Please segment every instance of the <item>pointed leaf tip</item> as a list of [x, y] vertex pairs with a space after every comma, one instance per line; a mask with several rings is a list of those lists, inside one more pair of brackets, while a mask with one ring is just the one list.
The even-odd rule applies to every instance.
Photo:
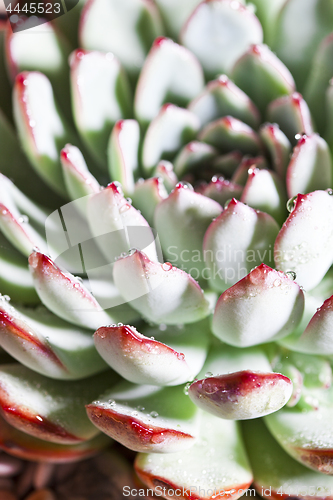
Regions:
[[292, 389], [293, 385], [290, 379], [281, 374], [273, 373], [264, 373], [245, 370], [243, 371], [210, 377], [196, 381], [189, 387], [189, 395], [192, 401], [202, 409], [214, 415], [225, 419], [240, 420], [256, 418], [269, 414], [278, 410], [286, 404], [292, 393]]

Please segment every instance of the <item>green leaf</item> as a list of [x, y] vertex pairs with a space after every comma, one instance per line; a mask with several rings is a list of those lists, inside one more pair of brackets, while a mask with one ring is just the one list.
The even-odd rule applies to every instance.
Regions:
[[108, 166], [110, 177], [113, 181], [120, 182], [125, 194], [128, 195], [132, 194], [134, 190], [135, 180], [138, 173], [138, 154], [140, 135], [140, 131], [138, 123], [134, 120], [119, 120], [113, 128], [108, 145]]
[[102, 52], [111, 52], [117, 57], [131, 76], [136, 76], [143, 64], [147, 53], [154, 39], [163, 34], [159, 13], [154, 3], [141, 0], [125, 0], [121, 2], [117, 0], [96, 0], [85, 5], [81, 18], [79, 33], [80, 45], [84, 48], [90, 50], [98, 50]]
[[222, 496], [235, 500], [243, 495], [252, 482], [252, 475], [243, 445], [237, 423], [221, 419], [202, 411], [201, 415], [200, 438], [194, 446], [188, 450], [170, 454], [143, 453], [138, 455], [135, 462], [135, 469], [140, 479], [150, 488], [154, 490], [156, 495], [165, 494], [169, 491], [168, 499], [184, 491], [184, 497], [206, 499], [215, 496]]
[[235, 64], [232, 71], [232, 77], [237, 85], [255, 102], [264, 116], [267, 105], [273, 100], [283, 95], [291, 93], [295, 91], [295, 84], [292, 76], [288, 69], [284, 65], [266, 45], [253, 45], [247, 51]]
[[202, 125], [205, 125], [212, 121], [224, 116], [230, 115], [244, 122], [253, 128], [257, 128], [260, 122], [260, 117], [259, 112], [255, 105], [247, 95], [239, 88], [225, 75], [221, 75], [216, 80], [209, 82], [203, 91], [189, 104], [188, 108], [197, 115], [200, 120]]
[[214, 77], [219, 73], [229, 73], [234, 63], [247, 48], [252, 44], [261, 43], [263, 35], [261, 25], [255, 15], [243, 5], [238, 2], [234, 2], [231, 0], [212, 0], [208, 2], [203, 2], [196, 8], [183, 27], [181, 35], [181, 42], [195, 54], [201, 63], [208, 78]]
[[192, 447], [198, 434], [198, 413], [197, 408], [184, 393], [182, 386], [164, 388], [148, 385], [139, 385], [122, 382], [113, 389], [102, 395], [99, 399], [86, 406], [88, 415], [91, 420], [100, 430], [127, 447], [135, 451], [151, 451], [161, 453], [172, 453]]
[[113, 54], [94, 51], [85, 51], [79, 49], [72, 53], [70, 57], [72, 102], [75, 124], [83, 139], [98, 162], [105, 169], [107, 162], [107, 145], [112, 128], [117, 121], [131, 116], [131, 103], [132, 97], [126, 75], [119, 62]]
[[156, 208], [154, 220], [154, 225], [158, 233], [162, 248], [166, 259], [171, 261], [176, 266], [191, 274], [196, 280], [206, 278], [202, 275], [205, 265], [202, 250], [202, 242], [206, 231], [212, 220], [221, 214], [222, 208], [218, 203], [211, 199], [193, 191], [180, 183], [176, 187], [172, 192], [167, 199], [163, 200]]
[[279, 229], [275, 220], [269, 215], [255, 210], [233, 199], [218, 218], [210, 224], [203, 241], [203, 251], [206, 265], [210, 271], [210, 277], [209, 281], [211, 288], [219, 292], [223, 292], [248, 274], [252, 268], [262, 263], [273, 264], [273, 245]]
[[11, 425], [19, 430], [37, 438], [54, 443], [65, 444], [77, 444], [93, 438], [98, 434], [98, 430], [91, 423], [86, 414], [84, 406], [102, 390], [110, 386], [118, 378], [112, 371], [78, 382], [54, 380], [36, 373], [19, 364], [1, 365], [0, 374], [0, 404], [3, 418]]
[[302, 499], [306, 497], [317, 499], [330, 496], [332, 487], [332, 481], [331, 477], [315, 472], [300, 464], [292, 458], [279, 445], [269, 432], [264, 424], [263, 420], [258, 419], [242, 422], [243, 437], [246, 449], [253, 472], [254, 480], [254, 486], [258, 494], [265, 498], [277, 498], [292, 497], [296, 499]]
[[304, 300], [303, 293], [298, 284], [281, 272], [272, 269], [263, 264], [253, 270], [244, 278], [223, 293], [216, 304], [212, 326], [213, 333], [224, 342], [239, 347], [245, 347], [259, 344], [281, 338], [291, 333], [302, 317], [304, 306]]
[[172, 160], [179, 149], [186, 143], [194, 139], [200, 127], [200, 122], [196, 115], [189, 111], [171, 104], [165, 104], [161, 109], [158, 115], [150, 124], [146, 133], [143, 144], [142, 157], [143, 169], [148, 176], [161, 158]]

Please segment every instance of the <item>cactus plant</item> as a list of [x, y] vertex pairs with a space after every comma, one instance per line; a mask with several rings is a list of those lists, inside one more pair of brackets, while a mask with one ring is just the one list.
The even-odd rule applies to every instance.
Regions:
[[0, 85], [0, 230], [0, 341], [2, 361], [0, 368], [0, 449], [27, 460], [61, 463], [89, 458], [115, 441], [138, 453], [134, 468], [143, 485], [166, 498], [239, 498], [252, 483], [261, 497], [331, 498], [333, 485], [332, 380], [333, 223], [332, 158], [333, 144], [332, 37], [333, 5], [331, 0], [274, 1], [196, 0], [90, 0], [59, 19], [16, 33], [3, 21]]

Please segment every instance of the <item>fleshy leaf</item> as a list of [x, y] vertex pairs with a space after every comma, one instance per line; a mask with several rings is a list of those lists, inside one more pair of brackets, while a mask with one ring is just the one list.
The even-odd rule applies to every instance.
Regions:
[[5, 295], [10, 296], [12, 300], [25, 303], [26, 304], [35, 304], [39, 302], [39, 299], [34, 288], [33, 281], [27, 265], [27, 260], [0, 234], [0, 289], [2, 294]]
[[146, 180], [141, 179], [136, 183], [134, 191], [132, 195], [133, 204], [142, 214], [148, 222], [150, 226], [153, 226], [155, 209], [159, 203], [168, 197], [168, 193], [165, 187], [163, 182], [160, 177], [153, 177]]
[[264, 115], [267, 105], [272, 101], [282, 95], [289, 94], [295, 91], [295, 84], [292, 76], [287, 68], [266, 45], [253, 45], [238, 60], [232, 70], [232, 77], [235, 82], [258, 106], [262, 114]]
[[218, 172], [228, 177], [232, 177], [234, 173], [240, 164], [242, 160], [243, 156], [239, 151], [236, 150], [221, 156], [217, 157], [215, 161], [213, 161], [213, 168]]
[[184, 146], [180, 151], [176, 157], [174, 161], [174, 168], [176, 173], [180, 178], [190, 171], [203, 167], [210, 163], [218, 154], [217, 150], [208, 144], [202, 142], [196, 141], [192, 141]]
[[[61, 151], [60, 157], [63, 173], [64, 180], [68, 194], [72, 200], [91, 195], [100, 191], [100, 186], [98, 182], [89, 171], [84, 158], [81, 152], [77, 147], [70, 144], [67, 144]], [[82, 205], [78, 205], [78, 207]]]
[[202, 191], [203, 195], [212, 199], [219, 203], [222, 207], [229, 200], [233, 198], [241, 199], [240, 198], [243, 190], [243, 186], [236, 184], [221, 177], [214, 176], [211, 181]]
[[230, 115], [244, 122], [253, 128], [257, 128], [260, 121], [260, 117], [259, 112], [255, 105], [243, 91], [239, 88], [225, 75], [221, 75], [219, 78], [208, 83], [204, 90], [189, 104], [188, 108], [197, 115], [201, 122], [202, 126], [221, 117]]
[[330, 151], [326, 141], [317, 134], [307, 136], [302, 136], [294, 150], [288, 168], [286, 182], [288, 195], [291, 199], [299, 193], [308, 193], [317, 190], [330, 188], [332, 185], [332, 164]]
[[210, 319], [209, 317], [203, 320], [190, 324], [169, 325], [163, 324], [154, 326], [142, 325], [141, 329], [144, 335], [149, 338], [153, 338], [167, 345], [176, 351], [185, 354], [185, 360], [190, 369], [193, 376], [197, 375], [202, 368], [206, 359], [209, 344], [211, 336]]
[[[24, 189], [25, 194], [37, 202], [46, 206], [53, 207], [62, 202], [62, 199], [50, 188], [44, 183], [29, 162], [20, 145], [19, 140], [10, 122], [0, 109], [0, 147], [1, 151], [0, 160], [0, 170], [2, 174], [12, 179], [18, 189]], [[0, 81], [0, 95], [4, 95], [4, 91], [1, 86], [1, 79]], [[8, 99], [9, 104], [12, 101]]]
[[161, 158], [172, 159], [181, 146], [190, 141], [194, 138], [200, 127], [199, 119], [194, 114], [187, 110], [176, 106], [172, 104], [165, 104], [161, 109], [159, 113], [149, 126], [144, 139], [142, 155], [142, 162], [145, 173], [149, 174], [154, 166], [158, 163]]
[[289, 163], [291, 151], [291, 145], [288, 139], [285, 134], [281, 131], [277, 124], [271, 124], [267, 123], [262, 126], [259, 132], [261, 140], [262, 140], [269, 152], [274, 169], [277, 172], [281, 179], [285, 178], [286, 171]]
[[135, 113], [140, 123], [146, 125], [157, 116], [162, 105], [166, 102], [172, 102], [183, 107], [202, 90], [204, 83], [204, 79], [200, 63], [190, 51], [167, 38], [159, 38], [155, 40], [142, 69], [136, 89], [135, 102]]
[[137, 385], [123, 382], [94, 402], [86, 406], [89, 418], [100, 430], [127, 447], [135, 451], [147, 451], [167, 453], [173, 453], [193, 446], [198, 430], [198, 415], [197, 408], [184, 393], [182, 386], [165, 388], [148, 385]]
[[113, 442], [106, 435], [100, 434], [90, 440], [77, 444], [67, 445], [56, 443], [52, 443], [29, 435], [11, 426], [3, 419], [1, 419], [0, 434], [0, 448], [6, 452], [22, 459], [36, 462], [61, 463], [74, 462], [88, 458], [95, 455], [108, 446]]
[[[265, 421], [270, 431], [278, 442], [287, 452], [291, 456], [308, 467], [322, 473], [332, 475], [333, 469], [332, 465], [333, 445], [332, 420], [332, 397], [333, 391], [330, 389], [324, 392], [325, 396], [316, 409], [309, 409], [305, 411], [298, 407], [292, 408], [285, 408], [280, 411], [265, 417]], [[318, 390], [315, 396], [318, 397]]]
[[200, 408], [220, 418], [235, 420], [253, 419], [267, 415], [278, 410], [286, 404], [292, 393], [292, 383], [289, 378], [280, 374], [246, 370], [222, 375], [210, 376], [203, 379], [195, 381], [189, 388], [189, 396], [194, 403]]
[[[53, 24], [49, 22], [41, 24], [35, 27], [29, 26], [29, 19], [26, 19], [27, 28], [31, 34], [28, 40], [23, 36], [21, 31], [16, 33], [12, 32], [9, 23], [7, 28], [6, 47], [6, 51], [8, 70], [13, 81], [21, 71], [40, 71], [49, 79], [54, 89], [56, 99], [65, 114], [67, 119], [71, 119], [70, 112], [70, 92], [68, 78], [68, 64], [67, 62], [70, 51], [70, 46], [62, 33], [55, 29]], [[24, 28], [21, 24], [20, 28]]]
[[74, 444], [91, 439], [99, 433], [87, 417], [84, 407], [99, 391], [110, 386], [117, 377], [111, 372], [86, 379], [82, 381], [74, 382], [53, 380], [36, 373], [21, 365], [13, 364], [0, 366], [0, 407], [2, 415], [10, 425], [30, 435], [53, 443], [66, 444]]
[[287, 0], [282, 7], [278, 20], [276, 22], [276, 32], [272, 44], [273, 51], [276, 51], [278, 57], [288, 66], [294, 77], [298, 88], [303, 89], [309, 71], [318, 46], [322, 39], [332, 31], [333, 19], [333, 8], [331, 2], [323, 2], [320, 0], [312, 0], [305, 3], [303, 0]]
[[333, 313], [333, 295], [324, 302], [322, 306], [318, 308], [316, 312], [310, 321], [304, 332], [300, 337], [293, 345], [293, 349], [306, 353], [312, 354], [329, 355], [333, 355], [332, 328], [331, 328]]
[[58, 318], [42, 307], [35, 309], [21, 308], [16, 309], [3, 300], [0, 304], [0, 317], [1, 347], [22, 364], [39, 373], [51, 378], [69, 380], [81, 379], [105, 370], [107, 366], [97, 353], [90, 332], [73, 326]]
[[231, 500], [235, 500], [243, 495], [252, 482], [252, 475], [241, 439], [238, 424], [234, 422], [220, 419], [202, 411], [201, 417], [200, 438], [189, 450], [171, 454], [141, 454], [137, 456], [135, 463], [135, 469], [140, 479], [158, 495], [164, 490], [165, 498], [170, 500], [180, 493], [182, 494], [181, 499], [194, 498], [198, 500], [208, 500], [221, 495]]
[[287, 214], [285, 206], [287, 197], [286, 196], [285, 188], [280, 179], [274, 172], [264, 169], [250, 168], [248, 172], [248, 179], [246, 183], [242, 194], [241, 201], [256, 209], [260, 210], [269, 214], [281, 225], [285, 221]]
[[170, 193], [175, 187], [178, 182], [178, 178], [174, 170], [173, 165], [170, 161], [165, 160], [161, 160], [157, 165], [153, 173], [157, 177], [161, 179], [168, 193]]
[[133, 248], [138, 248], [145, 251], [151, 259], [157, 260], [155, 241], [153, 233], [144, 217], [125, 199], [121, 190], [116, 183], [111, 183], [105, 189], [91, 197], [88, 201], [87, 208], [87, 213], [90, 227], [96, 241], [106, 258], [108, 264], [112, 264], [120, 255], [126, 253]]
[[328, 85], [329, 80], [333, 77], [333, 35], [331, 32], [321, 43], [318, 48], [312, 64], [312, 68], [308, 79], [304, 93], [305, 99], [308, 104], [319, 132], [323, 134], [327, 125], [325, 93]]
[[35, 246], [46, 250], [46, 242], [39, 232], [31, 225], [30, 220], [36, 223], [35, 225], [41, 231], [45, 222], [46, 216], [46, 212], [37, 206], [22, 193], [18, 189], [12, 182], [0, 173], [0, 226], [1, 230], [4, 235], [16, 249], [27, 257]]
[[109, 138], [113, 125], [120, 119], [129, 117], [131, 113], [131, 94], [126, 76], [119, 62], [113, 54], [94, 51], [85, 51], [79, 49], [72, 53], [70, 58], [71, 76], [71, 86], [74, 118], [77, 128], [93, 154], [100, 164], [105, 167], [107, 162], [106, 151]]
[[212, 327], [213, 333], [219, 338], [225, 342], [235, 346], [244, 347], [262, 343], [289, 335], [300, 321], [303, 313], [304, 303], [303, 293], [298, 284], [281, 272], [272, 269], [264, 264], [262, 264], [251, 272], [244, 278], [223, 293], [218, 300], [215, 310]]
[[282, 227], [275, 243], [274, 255], [276, 267], [284, 271], [292, 271], [296, 273], [298, 283], [308, 291], [318, 285], [332, 264], [333, 260], [332, 254], [333, 250], [333, 234], [331, 230], [333, 223], [333, 198], [329, 192], [323, 191], [316, 191], [312, 193], [304, 195], [298, 195], [292, 212]]
[[213, 200], [195, 192], [180, 183], [179, 183], [167, 199], [162, 201], [156, 208], [154, 221], [165, 257], [178, 267], [189, 273], [196, 279], [203, 278], [201, 274], [205, 266], [202, 251], [202, 241], [206, 231], [213, 219], [221, 214], [222, 208], [218, 203]]
[[258, 419], [242, 423], [243, 437], [254, 477], [253, 484], [258, 494], [266, 498], [277, 500], [283, 498], [292, 497], [298, 500], [311, 497], [318, 500], [322, 498], [331, 498], [332, 482], [331, 478], [305, 467], [294, 460], [282, 449], [267, 429], [262, 420]]
[[136, 251], [130, 255], [116, 261], [114, 265], [114, 282], [126, 301], [151, 322], [170, 324], [189, 323], [195, 322], [207, 316], [209, 312], [209, 306], [199, 285], [190, 275], [168, 263], [160, 264], [152, 261], [143, 253]]
[[79, 32], [80, 43], [85, 49], [96, 50], [113, 53], [120, 61], [130, 75], [136, 75], [143, 64], [146, 55], [154, 39], [162, 34], [161, 22], [158, 11], [154, 3], [144, 0], [125, 0], [121, 2], [117, 0], [94, 0], [85, 5], [80, 21]]
[[268, 120], [273, 123], [277, 123], [281, 129], [286, 134], [292, 145], [295, 145], [299, 137], [297, 136], [303, 134], [310, 135], [313, 133], [313, 129], [311, 117], [309, 109], [301, 94], [296, 92], [290, 95], [278, 98], [269, 105], [267, 112]]
[[[163, 18], [164, 23], [168, 31], [173, 38], [178, 38], [180, 30], [187, 19], [194, 9], [200, 2], [202, 0], [182, 0], [181, 4], [178, 0], [155, 0]], [[177, 15], [174, 13], [177, 12]]]
[[252, 128], [239, 120], [230, 116], [226, 116], [207, 125], [199, 134], [199, 139], [219, 149], [223, 154], [234, 150], [238, 150], [244, 153], [255, 155], [260, 151], [261, 143], [259, 138]]
[[255, 210], [233, 199], [219, 217], [211, 223], [204, 237], [203, 250], [206, 265], [210, 270], [209, 284], [214, 290], [222, 292], [246, 276], [252, 268], [264, 262], [273, 265], [273, 247], [279, 228], [274, 219], [269, 215]]
[[15, 82], [13, 100], [15, 120], [22, 146], [32, 165], [45, 182], [58, 193], [62, 195], [66, 193], [59, 157], [60, 150], [69, 142], [73, 142], [73, 138], [67, 126], [60, 115], [54, 100], [52, 86], [46, 76], [38, 72], [25, 72], [18, 75]]
[[84, 328], [95, 329], [102, 325], [122, 319], [122, 314], [115, 308], [110, 309], [108, 313], [103, 310], [95, 298], [80, 280], [71, 274], [63, 271], [47, 256], [39, 252], [33, 252], [29, 258], [30, 269], [38, 295], [45, 306], [56, 315], [73, 324]]
[[139, 147], [140, 131], [138, 123], [134, 120], [119, 120], [113, 128], [110, 138], [108, 148], [108, 164], [110, 176], [113, 181], [120, 182], [125, 193], [126, 194], [132, 194], [134, 189], [135, 179], [138, 169], [138, 151]]
[[176, 351], [167, 345], [157, 340], [146, 337], [140, 333], [136, 328], [128, 325], [102, 327], [97, 330], [94, 335], [94, 339], [97, 350], [101, 356], [112, 368], [123, 376], [128, 381], [138, 384], [149, 384], [163, 386], [170, 386], [182, 384], [190, 380], [192, 375], [184, 354]]
[[191, 50], [198, 58], [202, 65], [208, 77], [213, 77], [218, 73], [228, 73], [235, 62], [246, 49], [252, 44], [261, 43], [263, 38], [262, 28], [256, 16], [241, 3], [228, 0], [206, 0], [197, 7], [184, 25], [180, 36], [182, 44]]
[[255, 157], [245, 155], [242, 160], [238, 166], [233, 173], [231, 178], [232, 182], [245, 186], [248, 180], [250, 174], [256, 169], [263, 170], [267, 170], [269, 167], [267, 160], [264, 156], [260, 155]]

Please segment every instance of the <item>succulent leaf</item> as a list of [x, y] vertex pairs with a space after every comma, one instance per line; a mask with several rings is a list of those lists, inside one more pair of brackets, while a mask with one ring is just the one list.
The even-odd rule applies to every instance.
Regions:
[[31, 163], [43, 180], [60, 194], [66, 196], [65, 187], [59, 157], [59, 153], [66, 143], [72, 142], [72, 135], [57, 109], [51, 84], [44, 74], [37, 72], [23, 72], [16, 77], [13, 100], [14, 104], [14, 117], [23, 148]]
[[86, 330], [76, 328], [53, 315], [47, 310], [41, 307], [37, 309], [15, 308], [8, 304], [6, 300], [0, 300], [0, 315], [1, 347], [18, 361], [32, 370], [51, 378], [69, 380], [81, 379], [105, 370], [107, 366], [97, 353], [90, 333]]
[[146, 125], [157, 116], [162, 105], [166, 102], [171, 102], [184, 107], [202, 90], [204, 83], [203, 73], [200, 64], [190, 51], [167, 38], [157, 38], [154, 43], [147, 57], [141, 72], [137, 86], [134, 104], [135, 108], [135, 113], [140, 123]]
[[258, 128], [260, 117], [259, 112], [255, 105], [243, 91], [239, 88], [225, 75], [221, 75], [215, 80], [208, 83], [203, 91], [197, 95], [193, 101], [189, 104], [188, 108], [197, 115], [201, 122], [202, 127], [208, 123], [224, 116], [230, 115], [236, 118], [254, 128]]
[[94, 51], [85, 51], [78, 49], [70, 55], [70, 66], [71, 72], [70, 76], [73, 105], [73, 112], [76, 126], [87, 145], [99, 163], [105, 168], [107, 163], [106, 151], [109, 138], [113, 125], [120, 119], [129, 117], [131, 113], [131, 93], [126, 76], [119, 62], [113, 54]]
[[124, 382], [102, 396], [98, 400], [86, 406], [88, 415], [92, 422], [101, 430], [134, 451], [148, 451], [160, 453], [172, 453], [192, 447], [198, 433], [198, 409], [185, 395], [181, 386], [164, 388], [148, 385], [137, 385]]
[[116, 0], [95, 0], [86, 4], [82, 13], [79, 29], [79, 36], [82, 47], [88, 50], [98, 50], [102, 52], [113, 53], [120, 61], [130, 75], [137, 75], [139, 69], [142, 65], [146, 55], [154, 39], [163, 34], [159, 13], [154, 3], [147, 0], [125, 0], [120, 3]]
[[[182, 498], [189, 498], [189, 494], [195, 498], [208, 500], [217, 495], [226, 496], [231, 500], [235, 500], [241, 496], [252, 482], [252, 476], [241, 438], [237, 423], [220, 419], [202, 411], [201, 417], [200, 438], [194, 446], [188, 450], [172, 454], [143, 453], [138, 455], [135, 464], [135, 469], [140, 479], [157, 494], [164, 491], [164, 496], [169, 500], [178, 492], [185, 492]], [[205, 456], [205, 464], [203, 470], [201, 461]]]
[[253, 270], [244, 278], [227, 290], [220, 296], [215, 309], [212, 327], [213, 333], [224, 342], [239, 347], [244, 347], [258, 344], [288, 335], [300, 321], [303, 313], [304, 303], [303, 293], [298, 284], [281, 272], [272, 269], [263, 264]]
[[291, 151], [291, 145], [288, 139], [285, 134], [281, 131], [277, 124], [271, 124], [267, 123], [262, 126], [259, 131], [260, 137], [270, 154], [274, 169], [280, 177], [281, 179], [285, 178], [286, 171], [289, 164], [290, 157]]
[[215, 147], [223, 153], [227, 153], [233, 150], [238, 150], [244, 153], [248, 153], [254, 155], [258, 154], [261, 148], [261, 144], [259, 138], [252, 128], [239, 120], [230, 116], [226, 116], [207, 125], [199, 134], [199, 139]]
[[286, 221], [283, 225], [275, 242], [275, 261], [277, 268], [285, 272], [292, 271], [296, 273], [298, 283], [307, 290], [314, 288], [322, 279], [333, 262], [332, 257], [332, 250], [333, 242], [331, 230], [333, 222], [333, 199], [330, 192], [322, 191], [316, 191], [312, 193], [298, 196], [292, 208], [293, 210]]
[[171, 104], [165, 104], [160, 110], [159, 114], [151, 122], [146, 133], [143, 144], [142, 157], [143, 170], [147, 174], [151, 173], [153, 168], [162, 158], [167, 159], [172, 159], [176, 153], [185, 143], [190, 141], [194, 138], [200, 127], [200, 122], [195, 114], [187, 110]]
[[122, 375], [128, 381], [138, 384], [147, 384], [163, 386], [169, 386], [178, 385], [186, 382], [191, 379], [192, 375], [184, 354], [176, 351], [169, 346], [157, 340], [146, 337], [139, 332], [135, 327], [127, 325], [118, 325], [120, 326], [101, 327], [94, 333], [94, 339], [97, 350], [101, 356], [114, 370]]
[[143, 252], [135, 251], [130, 255], [116, 261], [114, 267], [114, 281], [121, 294], [130, 305], [150, 321], [157, 323], [174, 324], [195, 322], [209, 315], [209, 303], [205, 298], [202, 290], [198, 284], [190, 275], [168, 263], [161, 264], [151, 261]]
[[203, 252], [206, 265], [210, 270], [209, 284], [214, 290], [222, 292], [246, 276], [252, 268], [264, 262], [268, 264], [273, 264], [273, 245], [279, 229], [277, 224], [273, 218], [267, 214], [255, 210], [233, 199], [219, 217], [211, 223], [205, 235], [203, 243]]
[[77, 444], [91, 439], [97, 435], [98, 431], [91, 423], [87, 417], [84, 406], [103, 388], [110, 387], [112, 380], [117, 378], [112, 372], [96, 376], [83, 381], [67, 382], [52, 379], [36, 373], [21, 365], [20, 364], [2, 365], [0, 372], [0, 405], [2, 416], [10, 425], [30, 435], [53, 443], [66, 444]]
[[314, 471], [296, 461], [285, 452], [272, 436], [262, 420], [257, 419], [252, 421], [242, 422], [243, 437], [245, 442], [246, 449], [253, 472], [254, 480], [253, 484], [258, 494], [266, 498], [271, 498], [275, 500], [286, 495], [290, 496], [296, 499], [306, 498], [310, 497], [318, 500], [324, 496], [329, 499], [331, 495], [332, 479], [329, 477]]
[[300, 93], [295, 92], [293, 94], [279, 98], [271, 102], [267, 110], [267, 116], [269, 121], [273, 123], [277, 123], [288, 138], [292, 145], [295, 145], [301, 134], [311, 135], [313, 132], [313, 126], [310, 111], [307, 104]]
[[317, 134], [314, 134], [309, 136], [303, 135], [299, 140], [297, 145], [294, 149], [287, 171], [286, 182], [287, 190], [289, 198], [295, 197], [298, 193], [308, 193], [317, 190], [330, 188], [332, 185], [332, 164], [330, 151], [326, 141]]
[[157, 230], [165, 257], [178, 267], [191, 274], [195, 279], [204, 278], [201, 274], [205, 266], [202, 250], [202, 240], [209, 225], [213, 219], [221, 214], [222, 208], [217, 202], [193, 191], [180, 183], [176, 187], [169, 196], [158, 205], [155, 212], [154, 225]]
[[261, 25], [255, 15], [241, 3], [230, 0], [206, 0], [196, 8], [188, 19], [183, 28], [180, 36], [181, 42], [197, 56], [208, 76], [213, 77], [219, 73], [229, 73], [233, 65], [240, 55], [252, 44], [261, 43], [263, 36]]
[[[256, 103], [263, 115], [264, 115], [267, 106], [270, 102], [279, 97], [286, 94], [290, 94], [295, 91], [295, 83], [291, 74], [287, 68], [266, 45], [252, 45], [238, 60], [235, 64], [232, 70], [232, 77], [237, 85]], [[251, 79], [247, 77], [251, 73]]]

